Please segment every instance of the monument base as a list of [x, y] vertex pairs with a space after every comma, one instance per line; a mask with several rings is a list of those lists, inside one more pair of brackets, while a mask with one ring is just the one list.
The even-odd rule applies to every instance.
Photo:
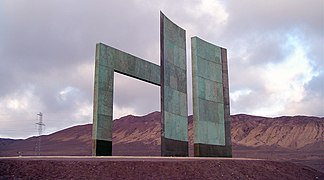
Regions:
[[189, 155], [188, 152], [188, 142], [186, 141], [182, 141], [170, 139], [163, 137], [161, 137], [161, 156], [177, 156], [186, 157]]
[[91, 151], [96, 153], [94, 154], [92, 155], [94, 156], [112, 156], [112, 141], [98, 140], [93, 140], [93, 151]]
[[206, 144], [196, 143], [198, 144], [194, 144], [194, 156], [197, 157], [232, 157], [232, 151], [231, 146], [227, 146], [215, 145]]

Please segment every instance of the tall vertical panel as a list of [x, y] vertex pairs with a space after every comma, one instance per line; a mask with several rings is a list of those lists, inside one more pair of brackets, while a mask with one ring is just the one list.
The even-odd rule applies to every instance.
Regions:
[[194, 128], [194, 156], [216, 156], [227, 157], [231, 156], [231, 147], [230, 138], [227, 138], [229, 132], [230, 137], [229, 112], [228, 78], [227, 68], [226, 49], [224, 49], [209, 43], [197, 37], [191, 38], [192, 52], [193, 100]]
[[222, 69], [223, 85], [224, 105], [224, 110], [225, 130], [225, 147], [226, 145], [224, 152], [223, 151], [224, 156], [231, 157], [232, 157], [232, 148], [231, 129], [230, 110], [230, 104], [229, 89], [228, 66], [227, 55], [227, 51], [225, 48], [221, 48], [221, 53]]
[[113, 65], [112, 52], [104, 45], [100, 43], [96, 45], [95, 75], [94, 93], [93, 112], [93, 129], [92, 133], [93, 141], [92, 154], [99, 156], [112, 156], [112, 128], [113, 106], [113, 90], [114, 72]]
[[188, 129], [187, 96], [186, 59], [186, 49], [185, 30], [184, 30], [172, 22], [162, 13], [160, 13], [160, 37], [161, 49], [160, 53], [161, 59], [161, 116], [162, 120], [161, 145], [161, 152], [162, 156], [188, 156]]

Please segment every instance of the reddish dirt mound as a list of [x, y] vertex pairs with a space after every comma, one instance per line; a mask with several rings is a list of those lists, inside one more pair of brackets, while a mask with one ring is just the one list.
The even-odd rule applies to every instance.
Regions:
[[45, 157], [35, 158], [31, 157], [27, 158], [4, 158], [0, 159], [0, 179], [286, 179], [320, 179], [324, 178], [324, 174], [308, 167], [288, 162], [283, 162], [260, 160], [243, 159], [199, 158], [172, 158], [132, 157], [121, 157], [99, 158], [87, 157], [89, 158], [74, 157]]

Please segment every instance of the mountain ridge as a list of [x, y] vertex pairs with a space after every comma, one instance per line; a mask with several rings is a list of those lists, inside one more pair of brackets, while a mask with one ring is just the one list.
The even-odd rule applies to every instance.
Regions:
[[[271, 118], [244, 114], [237, 114], [235, 115], [231, 115], [231, 121], [232, 125], [231, 129], [233, 146], [251, 147], [255, 148], [264, 146], [298, 150], [299, 149], [306, 148], [310, 149], [313, 146], [321, 149], [324, 137], [324, 118], [309, 116], [283, 116]], [[145, 144], [151, 144], [160, 145], [160, 133], [161, 129], [160, 122], [160, 112], [156, 111], [143, 116], [128, 115], [120, 118], [113, 121], [113, 142], [116, 144], [123, 143], [142, 142]], [[92, 129], [91, 124], [86, 124], [84, 125], [77, 125], [48, 135], [44, 135], [41, 137], [44, 144], [48, 141], [59, 142], [66, 142], [76, 140], [91, 146], [91, 133]], [[0, 144], [4, 146], [19, 142], [20, 143], [26, 141], [35, 141], [36, 137], [31, 137], [23, 140], [7, 139], [0, 139]], [[192, 122], [192, 114], [188, 118], [189, 141], [193, 141]]]
[[[296, 162], [301, 162], [324, 172], [324, 145], [323, 141], [324, 137], [324, 118], [304, 116], [284, 116], [272, 118], [263, 117], [244, 114], [231, 115], [231, 128], [233, 151], [233, 157], [259, 158], [263, 159], [280, 160], [284, 160]], [[160, 112], [153, 112], [143, 116], [138, 116], [130, 115], [122, 117], [113, 121], [113, 155], [133, 155], [160, 156], [161, 133]], [[72, 127], [47, 135], [41, 136], [41, 155], [56, 156], [64, 155], [73, 156], [87, 156], [91, 155], [92, 141], [92, 124], [86, 124]], [[38, 141], [38, 137], [32, 137], [21, 140], [0, 139], [0, 156], [35, 155], [35, 148]], [[189, 155], [193, 157], [193, 139], [192, 114], [188, 119], [189, 149]]]

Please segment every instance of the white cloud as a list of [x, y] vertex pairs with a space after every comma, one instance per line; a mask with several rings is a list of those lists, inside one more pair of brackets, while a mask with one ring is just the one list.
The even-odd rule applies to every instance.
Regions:
[[69, 95], [76, 93], [77, 93], [78, 89], [76, 89], [70, 86], [69, 86], [65, 88], [58, 93], [58, 99], [62, 101], [66, 101]]
[[5, 96], [0, 98], [0, 137], [10, 137], [21, 138], [27, 135], [31, 136], [36, 134], [35, 124], [37, 120], [36, 114], [39, 109], [42, 109], [43, 104], [42, 104], [40, 99], [35, 94], [33, 85], [28, 85], [30, 86], [15, 91]]
[[[114, 73], [114, 107], [118, 108], [114, 110], [114, 118], [119, 118], [122, 112], [126, 113], [123, 115], [127, 115], [131, 113], [135, 115], [144, 115], [154, 111], [160, 111], [160, 90], [159, 86], [153, 85], [140, 80], [116, 73]], [[130, 113], [125, 112], [129, 110]]]
[[213, 23], [219, 24], [223, 24], [227, 21], [229, 14], [226, 12], [225, 7], [221, 2], [222, 1], [208, 0], [201, 0], [201, 1], [193, 6], [189, 7], [186, 8], [187, 12], [195, 18], [197, 19], [206, 18], [212, 19], [212, 21], [206, 24], [215, 24]]
[[118, 119], [126, 115], [126, 114], [137, 115], [141, 115], [137, 113], [134, 108], [128, 107], [119, 107], [115, 105], [113, 105], [114, 112], [113, 113], [113, 117], [114, 121], [116, 119]]
[[19, 112], [24, 111], [30, 111], [30, 109], [43, 107], [42, 106], [40, 99], [34, 94], [34, 87], [31, 85], [27, 86], [29, 87], [25, 87], [7, 95], [4, 97], [0, 98], [0, 114], [2, 113], [17, 111]]
[[261, 75], [264, 80], [264, 85], [267, 92], [269, 96], [266, 100], [264, 106], [259, 109], [256, 109], [252, 112], [261, 115], [284, 115], [287, 113], [286, 111], [292, 103], [300, 103], [302, 99], [306, 96], [305, 86], [317, 73], [313, 71], [313, 69], [307, 56], [307, 52], [308, 50], [297, 37], [292, 34], [288, 34], [286, 44], [292, 50], [290, 54], [282, 61], [278, 63], [268, 63], [264, 68], [264, 73]]
[[78, 102], [76, 110], [73, 116], [75, 124], [76, 123], [82, 123], [82, 124], [86, 123], [90, 123], [92, 122], [92, 118], [93, 106], [87, 102]]
[[[210, 42], [228, 49], [232, 113], [246, 113], [258, 115], [282, 115], [302, 113], [308, 115], [324, 115], [323, 108], [323, 61], [324, 57], [323, 42], [324, 18], [323, 1], [315, 1], [310, 4], [307, 0], [293, 1], [254, 1], [250, 0], [234, 1], [205, 0], [189, 1], [151, 1], [145, 0], [127, 1], [94, 1], [90, 2], [73, 0], [64, 2], [33, 0], [27, 2], [6, 0], [0, 2], [0, 24], [5, 24], [0, 29], [0, 115], [0, 122], [11, 122], [0, 127], [10, 129], [19, 125], [30, 125], [34, 128], [34, 122], [39, 111], [43, 112], [47, 131], [53, 131], [77, 124], [92, 122], [92, 108], [95, 44], [101, 42], [125, 51], [158, 64], [159, 60], [159, 10], [187, 31], [187, 39], [189, 114], [191, 107], [191, 84], [190, 37], [196, 35]], [[142, 115], [160, 109], [160, 97], [159, 87], [147, 84], [142, 84], [129, 78], [120, 78], [116, 75], [114, 107], [114, 117], [132, 114]], [[31, 133], [22, 132], [7, 133], [7, 136], [18, 137], [27, 136]], [[78, 2], [78, 9], [70, 5]], [[6, 129], [0, 129], [1, 134]]]
[[240, 89], [242, 90], [237, 90], [231, 93], [230, 92], [230, 97], [231, 99], [234, 103], [239, 100], [242, 96], [246, 96], [250, 94], [251, 94], [252, 91], [249, 89]]

